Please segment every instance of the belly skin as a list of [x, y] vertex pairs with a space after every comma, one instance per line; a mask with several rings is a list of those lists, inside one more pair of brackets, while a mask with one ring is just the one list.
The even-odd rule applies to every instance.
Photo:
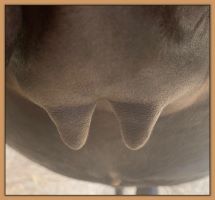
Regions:
[[102, 183], [115, 186], [119, 185], [124, 186], [140, 186], [144, 185], [151, 186], [176, 184], [193, 180], [208, 175], [209, 169], [209, 102], [207, 98], [204, 102], [198, 104], [194, 104], [188, 108], [175, 113], [160, 117], [155, 127], [152, 135], [149, 141], [144, 147], [137, 151], [132, 151], [125, 147], [120, 136], [119, 126], [113, 114], [107, 110], [96, 110], [93, 117], [87, 144], [80, 151], [73, 151], [63, 144], [57, 131], [53, 123], [49, 118], [46, 112], [34, 104], [16, 94], [8, 89], [6, 97], [6, 142], [12, 147], [23, 154], [30, 159], [58, 173], [78, 179], [83, 180]]

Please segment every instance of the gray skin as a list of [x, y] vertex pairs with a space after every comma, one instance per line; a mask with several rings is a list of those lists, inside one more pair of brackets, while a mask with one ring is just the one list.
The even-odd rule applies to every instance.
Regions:
[[25, 6], [21, 7], [7, 6], [6, 21], [6, 142], [11, 146], [29, 158], [54, 171], [73, 178], [115, 186], [147, 186], [170, 185], [190, 181], [208, 175], [209, 169], [209, 21], [209, 6]]

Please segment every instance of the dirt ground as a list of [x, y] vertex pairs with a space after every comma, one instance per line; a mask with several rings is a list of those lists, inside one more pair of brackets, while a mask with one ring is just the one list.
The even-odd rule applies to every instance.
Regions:
[[[73, 179], [54, 173], [39, 165], [34, 163], [7, 146], [6, 149], [6, 194], [9, 195], [67, 195], [114, 195], [114, 189], [111, 187], [105, 185], [86, 182]], [[164, 195], [209, 195], [209, 177], [204, 177], [206, 178], [200, 180], [188, 183], [170, 187], [159, 187], [159, 194]], [[124, 191], [124, 195], [134, 195], [135, 191], [135, 187], [127, 187]]]

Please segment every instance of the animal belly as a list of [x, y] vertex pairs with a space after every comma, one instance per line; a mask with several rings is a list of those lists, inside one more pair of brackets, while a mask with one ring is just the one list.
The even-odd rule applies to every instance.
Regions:
[[160, 117], [147, 144], [142, 148], [136, 151], [131, 151], [123, 144], [118, 123], [113, 113], [106, 109], [96, 109], [92, 119], [88, 141], [84, 147], [78, 151], [74, 151], [68, 148], [62, 141], [54, 125], [48, 116], [46, 112], [34, 104], [7, 89], [6, 106], [6, 142], [11, 146], [29, 158], [54, 171], [70, 177], [94, 182], [98, 182], [114, 186], [121, 185], [169, 185], [189, 181], [207, 175], [209, 170], [209, 121], [208, 100], [176, 113]]

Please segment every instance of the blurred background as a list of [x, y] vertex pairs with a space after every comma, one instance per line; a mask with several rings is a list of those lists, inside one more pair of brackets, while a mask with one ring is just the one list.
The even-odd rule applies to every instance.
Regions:
[[[9, 195], [114, 195], [114, 189], [111, 187], [105, 185], [92, 183], [69, 178], [55, 173], [29, 160], [8, 146], [6, 144], [6, 194]], [[209, 195], [209, 177], [202, 178], [203, 179], [184, 184], [168, 187], [159, 187], [159, 195]], [[135, 187], [127, 187], [124, 191], [124, 195], [134, 195], [136, 190]]]

